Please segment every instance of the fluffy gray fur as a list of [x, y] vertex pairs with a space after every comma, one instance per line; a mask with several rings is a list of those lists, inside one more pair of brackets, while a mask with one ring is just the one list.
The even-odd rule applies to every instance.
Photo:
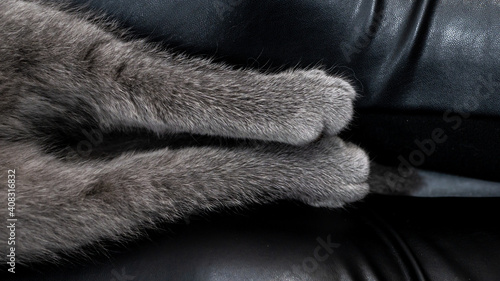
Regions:
[[[352, 118], [355, 92], [348, 82], [319, 70], [298, 70], [272, 74], [264, 74], [249, 70], [237, 70], [205, 60], [172, 55], [140, 40], [128, 40], [84, 16], [35, 1], [1, 0], [0, 5], [0, 182], [5, 187], [8, 169], [16, 169], [17, 261], [57, 260], [61, 253], [72, 253], [81, 247], [104, 239], [119, 240], [136, 235], [140, 229], [151, 227], [158, 221], [175, 221], [191, 214], [252, 203], [264, 203], [280, 199], [298, 200], [316, 206], [339, 207], [362, 198], [368, 193], [369, 160], [363, 150], [336, 137]], [[201, 146], [172, 149], [167, 147], [148, 151], [127, 151], [109, 159], [68, 158], [50, 148], [64, 137], [82, 129], [89, 128], [105, 133], [141, 128], [158, 134], [183, 133], [260, 140], [247, 145], [228, 147]], [[0, 218], [7, 218], [7, 190], [3, 187], [0, 192]], [[7, 241], [7, 229], [3, 226], [0, 230], [0, 241]], [[0, 256], [5, 257], [8, 247], [4, 242], [0, 248]]]

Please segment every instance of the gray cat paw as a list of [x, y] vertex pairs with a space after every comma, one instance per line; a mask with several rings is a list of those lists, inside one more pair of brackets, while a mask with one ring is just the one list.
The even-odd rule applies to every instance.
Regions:
[[[368, 179], [370, 170], [370, 164], [368, 156], [363, 150], [351, 143], [347, 143], [336, 137], [326, 137], [314, 144], [316, 152], [309, 152], [315, 160], [308, 169], [315, 172], [315, 176], [311, 178], [308, 185], [302, 193], [300, 200], [312, 206], [333, 208], [340, 207], [348, 203], [360, 200], [369, 193]], [[316, 155], [313, 153], [319, 153], [323, 155]]]
[[323, 132], [331, 136], [335, 136], [344, 128], [348, 125], [353, 115], [353, 103], [356, 97], [356, 93], [353, 87], [345, 80], [338, 77], [332, 76], [321, 70], [311, 70], [302, 72], [302, 73], [307, 79], [311, 79], [314, 89], [316, 95], [319, 95], [319, 103], [314, 99], [310, 99], [312, 110], [317, 109], [321, 109], [321, 118], [323, 121]]
[[309, 70], [305, 71], [301, 70], [282, 74], [278, 74], [278, 78], [282, 80], [280, 84], [285, 88], [279, 91], [287, 90], [289, 94], [282, 102], [282, 117], [286, 118], [281, 132], [275, 140], [297, 145], [306, 144], [318, 139], [323, 134], [331, 136], [337, 135], [344, 128], [348, 125], [353, 115], [353, 102], [356, 97], [355, 89], [346, 81], [338, 77], [331, 76], [320, 70]]

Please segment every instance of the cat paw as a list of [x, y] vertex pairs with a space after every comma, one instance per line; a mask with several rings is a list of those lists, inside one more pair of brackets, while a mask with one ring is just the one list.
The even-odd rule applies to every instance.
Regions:
[[287, 97], [282, 99], [282, 115], [284, 124], [280, 136], [281, 138], [275, 140], [297, 145], [306, 144], [318, 139], [322, 134], [332, 136], [337, 135], [340, 131], [348, 125], [353, 115], [353, 103], [356, 97], [355, 89], [346, 81], [338, 77], [328, 75], [326, 72], [319, 70], [300, 70], [277, 75], [280, 80], [279, 86], [284, 88], [279, 90], [288, 92]]
[[340, 207], [346, 204], [360, 200], [369, 193], [369, 188], [368, 181], [370, 169], [370, 162], [366, 153], [360, 148], [353, 144], [344, 142], [339, 137], [324, 137], [316, 143], [309, 153], [314, 160], [307, 169], [309, 174], [314, 174], [308, 182], [308, 186], [303, 191], [300, 200], [312, 206], [334, 208]]
[[332, 76], [321, 70], [310, 70], [308, 71], [302, 71], [298, 73], [304, 76], [305, 79], [310, 81], [311, 91], [310, 95], [316, 96], [316, 98], [312, 98], [308, 100], [310, 109], [312, 111], [319, 109], [320, 118], [323, 120], [323, 128], [322, 133], [332, 136], [336, 135], [349, 124], [353, 115], [353, 103], [356, 97], [356, 93], [353, 87], [345, 80], [338, 77]]

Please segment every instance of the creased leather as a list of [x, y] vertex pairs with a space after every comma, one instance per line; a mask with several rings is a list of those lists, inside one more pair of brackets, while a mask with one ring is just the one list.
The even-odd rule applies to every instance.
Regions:
[[160, 229], [168, 229], [168, 234], [151, 234], [148, 239], [122, 247], [112, 247], [111, 258], [100, 254], [92, 257], [92, 263], [73, 260], [75, 265], [55, 269], [49, 267], [19, 268], [18, 272], [27, 278], [15, 280], [85, 281], [90, 280], [194, 280], [198, 281], [271, 280], [282, 281], [300, 280], [323, 281], [342, 280], [460, 280], [497, 280], [500, 275], [500, 228], [489, 216], [500, 212], [500, 198], [424, 198], [384, 196], [376, 196], [342, 210], [319, 209], [295, 204], [280, 204], [250, 208], [243, 213], [211, 215], [210, 219], [195, 217], [175, 225], [163, 225]]

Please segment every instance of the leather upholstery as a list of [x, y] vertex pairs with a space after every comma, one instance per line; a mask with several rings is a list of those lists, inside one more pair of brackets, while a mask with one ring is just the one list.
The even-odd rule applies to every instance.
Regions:
[[[446, 143], [441, 144], [416, 167], [482, 179], [500, 181], [500, 151], [497, 147], [500, 137], [500, 6], [498, 0], [473, 1], [427, 0], [410, 2], [401, 0], [382, 1], [370, 0], [338, 1], [296, 0], [171, 0], [167, 1], [149, 0], [142, 1], [126, 0], [72, 0], [78, 3], [88, 2], [91, 8], [103, 10], [139, 35], [191, 54], [201, 54], [237, 65], [266, 69], [289, 67], [307, 67], [321, 64], [332, 73], [343, 75], [353, 81], [361, 95], [357, 105], [358, 116], [346, 137], [367, 149], [374, 158], [385, 164], [399, 165], [398, 155], [409, 159], [411, 152], [419, 149], [414, 140], [430, 139], [435, 128], [442, 128], [448, 136]], [[447, 111], [464, 112], [461, 116]]]
[[255, 207], [238, 214], [222, 214], [213, 216], [192, 218], [188, 221], [161, 227], [169, 230], [162, 234], [151, 234], [150, 240], [129, 244], [125, 247], [114, 247], [107, 258], [102, 254], [92, 257], [92, 263], [79, 261], [72, 266], [66, 264], [61, 267], [41, 265], [28, 269], [19, 267], [16, 280], [85, 281], [178, 280], [214, 281], [277, 280], [441, 280], [498, 280], [500, 273], [500, 227], [495, 217], [500, 211], [500, 198], [437, 198], [389, 197], [376, 196], [355, 204], [344, 210], [329, 210], [282, 203], [273, 206]]

